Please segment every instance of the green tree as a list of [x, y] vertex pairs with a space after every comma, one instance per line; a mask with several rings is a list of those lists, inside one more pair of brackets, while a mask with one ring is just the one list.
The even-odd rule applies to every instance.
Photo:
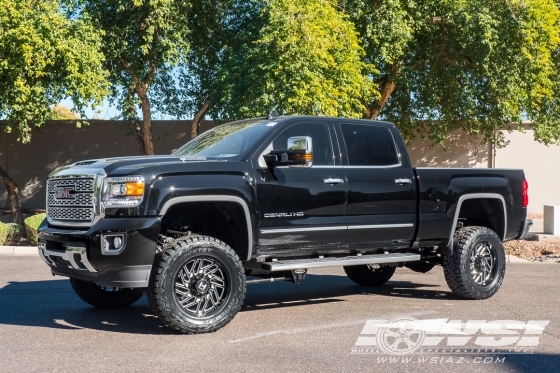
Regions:
[[558, 47], [560, 40], [559, 6], [551, 0], [466, 0], [445, 2], [430, 0], [341, 0], [341, 6], [350, 16], [359, 32], [362, 45], [366, 51], [366, 61], [374, 63], [380, 72], [374, 75], [380, 95], [366, 101], [366, 116], [371, 119], [380, 118], [395, 121], [407, 139], [420, 135], [442, 145], [449, 131], [459, 128], [490, 141], [499, 141], [497, 130], [511, 123], [520, 123], [524, 119], [534, 120], [535, 134], [538, 140], [548, 143], [556, 141], [560, 136], [558, 108], [560, 90], [558, 75]]
[[170, 74], [158, 76], [154, 86], [153, 102], [156, 110], [172, 115], [178, 118], [192, 118], [192, 124], [190, 130], [192, 139], [198, 135], [198, 129], [202, 121], [209, 113], [216, 103], [217, 94], [224, 82], [219, 76], [227, 59], [226, 50], [236, 50], [243, 42], [242, 35], [246, 34], [247, 30], [255, 28], [255, 24], [262, 2], [250, 0], [201, 0], [192, 1], [187, 13], [188, 33], [190, 47], [189, 51], [179, 66]]
[[[86, 16], [92, 19], [96, 27], [103, 31], [102, 50], [106, 57], [105, 65], [112, 87], [111, 98], [117, 102], [121, 112], [130, 124], [130, 130], [135, 136], [142, 154], [154, 154], [151, 119], [152, 115], [151, 91], [154, 87], [154, 82], [159, 79], [174, 84], [171, 75], [174, 67], [182, 61], [189, 48], [189, 27], [187, 15], [191, 6], [189, 1], [163, 0], [77, 0], [71, 7], [75, 16]], [[164, 92], [156, 97], [165, 96], [173, 91], [170, 85], [157, 85]], [[140, 107], [142, 118], [138, 119], [137, 107]]]
[[256, 3], [256, 12], [243, 33], [238, 35], [237, 42], [224, 50], [225, 60], [218, 78], [220, 82], [218, 103], [211, 111], [212, 117], [230, 119], [264, 115], [274, 108], [278, 113], [361, 117], [363, 109], [363, 101], [376, 95], [372, 80], [368, 77], [373, 71], [372, 66], [364, 61], [364, 50], [360, 47], [357, 34], [352, 23], [345, 15], [337, 10], [335, 2], [330, 0], [271, 0]]
[[[99, 104], [107, 93], [106, 77], [102, 68], [103, 56], [99, 53], [100, 41], [99, 33], [91, 26], [87, 17], [77, 20], [71, 20], [62, 13], [57, 1], [45, 0], [0, 0], [0, 117], [4, 131], [17, 133], [18, 140], [25, 143], [30, 141], [32, 128], [41, 126], [51, 113], [51, 107], [66, 97], [70, 97], [79, 113], [85, 117], [84, 109], [88, 106]], [[17, 185], [4, 168], [0, 166], [0, 178], [6, 187], [9, 197], [14, 223], [24, 226]]]

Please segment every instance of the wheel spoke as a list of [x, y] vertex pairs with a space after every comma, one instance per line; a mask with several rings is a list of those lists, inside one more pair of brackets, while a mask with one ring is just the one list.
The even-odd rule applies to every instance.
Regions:
[[384, 333], [384, 334], [388, 336], [397, 338], [401, 337], [401, 333], [400, 332], [396, 332], [390, 329], [386, 329]]
[[492, 281], [494, 275], [496, 262], [496, 250], [492, 244], [488, 242], [480, 242], [473, 250], [470, 259], [470, 271], [471, 277], [476, 284], [483, 286], [485, 286]]
[[399, 345], [403, 342], [403, 340], [400, 336], [399, 338], [396, 338], [395, 341], [388, 346], [391, 350], [398, 350]]
[[185, 302], [189, 300], [188, 299], [190, 299], [194, 298], [195, 299], [191, 302], [185, 305], [182, 304], [182, 302], [180, 302], [183, 306], [183, 307], [187, 308], [192, 306], [196, 304], [197, 302], [197, 301], [196, 297], [192, 297], [187, 299], [185, 301]]
[[203, 256], [198, 256], [183, 264], [181, 269], [177, 274], [175, 280], [175, 295], [178, 302], [182, 308], [190, 317], [201, 318], [209, 317], [219, 310], [228, 293], [228, 284], [225, 269], [220, 262], [214, 258]]

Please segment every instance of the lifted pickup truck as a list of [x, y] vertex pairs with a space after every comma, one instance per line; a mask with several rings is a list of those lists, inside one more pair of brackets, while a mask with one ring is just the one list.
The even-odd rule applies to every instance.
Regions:
[[47, 180], [47, 215], [38, 232], [39, 253], [55, 275], [68, 276], [77, 295], [92, 306], [111, 308], [130, 306], [146, 291], [153, 310], [166, 325], [184, 333], [212, 332], [224, 326], [236, 315], [242, 305], [248, 283], [284, 280], [302, 283], [308, 268], [342, 266], [350, 279], [363, 287], [384, 285], [401, 265], [423, 273], [438, 265], [442, 266], [451, 292], [468, 299], [486, 299], [497, 292], [504, 278], [506, 263], [502, 241], [523, 238], [532, 221], [526, 219], [528, 189], [523, 170], [489, 169], [413, 168], [396, 125], [386, 122], [337, 118], [289, 116], [243, 120], [219, 126], [195, 138], [168, 156], [149, 156], [81, 161], [54, 171]]

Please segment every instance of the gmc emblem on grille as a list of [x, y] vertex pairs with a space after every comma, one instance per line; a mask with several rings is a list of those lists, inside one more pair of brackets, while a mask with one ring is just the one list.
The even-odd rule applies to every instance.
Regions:
[[72, 186], [64, 186], [62, 187], [58, 187], [54, 188], [54, 195], [55, 199], [72, 199], [72, 200], [76, 198], [75, 193], [75, 188]]

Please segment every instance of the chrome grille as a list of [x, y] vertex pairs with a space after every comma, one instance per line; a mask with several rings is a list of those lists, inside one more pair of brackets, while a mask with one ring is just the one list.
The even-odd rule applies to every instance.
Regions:
[[47, 186], [49, 194], [54, 193], [54, 188], [62, 186], [73, 186], [77, 192], [93, 192], [93, 187], [94, 183], [93, 179], [78, 178], [80, 179], [61, 179], [49, 180]]
[[94, 178], [75, 177], [75, 178], [52, 179], [47, 181], [47, 216], [50, 222], [54, 225], [58, 221], [66, 225], [74, 223], [80, 225], [91, 223], [95, 217]]
[[50, 206], [82, 206], [86, 205], [89, 206], [93, 206], [93, 197], [92, 193], [76, 193], [75, 200], [56, 200], [54, 194], [49, 194], [47, 204]]
[[66, 220], [85, 221], [89, 221], [93, 220], [94, 215], [93, 208], [68, 208], [50, 207], [48, 210], [49, 218], [56, 220]]

